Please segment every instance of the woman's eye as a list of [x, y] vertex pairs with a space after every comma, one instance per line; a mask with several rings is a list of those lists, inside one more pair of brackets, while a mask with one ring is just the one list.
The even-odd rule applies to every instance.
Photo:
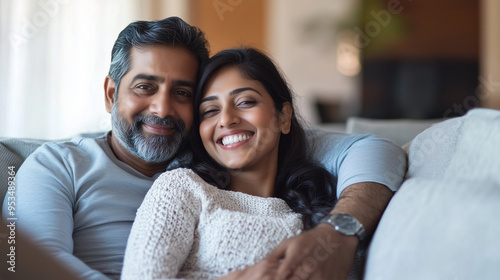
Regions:
[[200, 114], [202, 118], [208, 118], [215, 115], [216, 113], [217, 115], [218, 109], [208, 109], [206, 110], [201, 112]]
[[249, 107], [254, 105], [258, 102], [251, 100], [245, 100], [240, 102], [236, 105], [240, 106]]

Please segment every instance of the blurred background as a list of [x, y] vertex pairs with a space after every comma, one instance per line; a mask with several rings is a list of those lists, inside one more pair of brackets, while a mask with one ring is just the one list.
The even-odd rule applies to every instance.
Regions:
[[282, 69], [296, 95], [299, 112], [305, 121], [314, 124], [342, 124], [351, 116], [380, 119], [422, 119], [456, 117], [475, 107], [500, 108], [500, 16], [500, 1], [492, 0], [211, 0], [0, 0], [0, 137], [20, 137], [54, 139], [68, 138], [80, 133], [110, 130], [110, 117], [104, 106], [103, 81], [108, 71], [112, 46], [119, 32], [132, 21], [160, 19], [175, 15], [204, 30], [211, 45], [211, 55], [224, 48], [243, 46], [256, 47], [268, 53]]

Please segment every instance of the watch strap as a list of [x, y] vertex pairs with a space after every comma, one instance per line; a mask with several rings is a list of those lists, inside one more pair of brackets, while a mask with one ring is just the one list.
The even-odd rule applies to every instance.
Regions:
[[[329, 224], [337, 231], [344, 235], [357, 235], [360, 241], [366, 238], [366, 232], [363, 226], [357, 219], [352, 216], [347, 214], [336, 213], [334, 214], [329, 214], [323, 218], [320, 222]], [[336, 221], [339, 219], [348, 219], [352, 223], [354, 223], [353, 228], [348, 229], [344, 227]]]

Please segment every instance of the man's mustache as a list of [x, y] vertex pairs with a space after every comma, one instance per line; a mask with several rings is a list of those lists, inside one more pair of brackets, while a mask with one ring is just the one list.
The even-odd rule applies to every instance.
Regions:
[[161, 118], [153, 115], [137, 115], [134, 119], [134, 125], [136, 129], [140, 129], [141, 124], [144, 123], [155, 124], [172, 127], [172, 128], [181, 133], [184, 132], [185, 128], [185, 124], [181, 119], [175, 118], [172, 116], [166, 116], [165, 118]]

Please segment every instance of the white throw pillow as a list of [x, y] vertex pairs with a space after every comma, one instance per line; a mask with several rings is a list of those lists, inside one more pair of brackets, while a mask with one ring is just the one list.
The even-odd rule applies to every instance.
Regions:
[[500, 111], [484, 109], [470, 110], [466, 116], [442, 122], [433, 126], [420, 134], [412, 141], [409, 152], [409, 167], [406, 179], [387, 207], [374, 236], [368, 252], [365, 276], [366, 280], [435, 279], [445, 280], [466, 279], [498, 279], [500, 274], [500, 252], [499, 248], [500, 224], [497, 217], [500, 212]]

